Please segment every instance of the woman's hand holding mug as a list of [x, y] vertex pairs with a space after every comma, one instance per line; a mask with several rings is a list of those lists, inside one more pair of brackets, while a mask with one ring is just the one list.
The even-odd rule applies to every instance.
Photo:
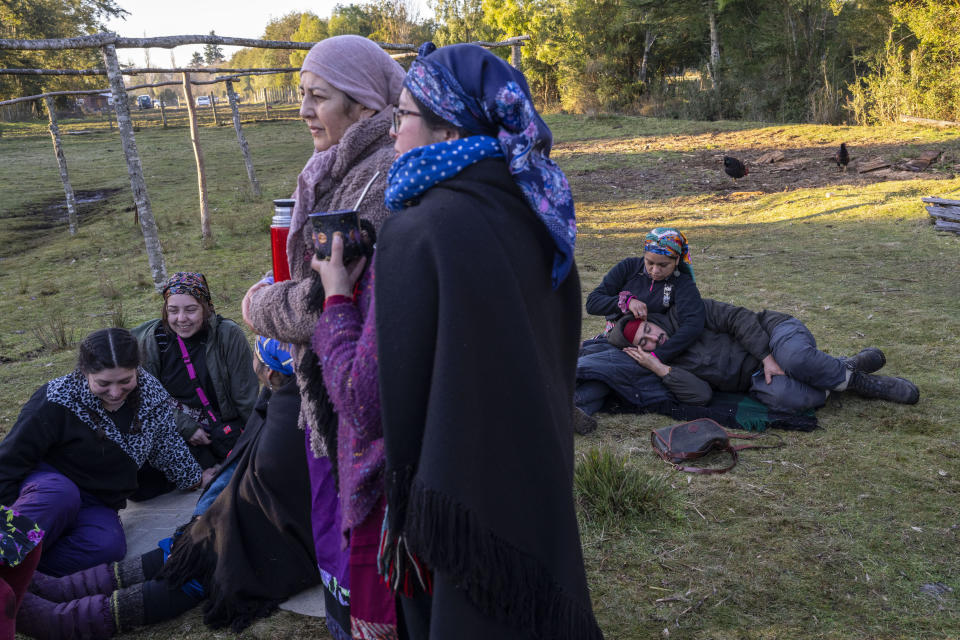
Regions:
[[348, 297], [352, 297], [355, 284], [360, 277], [366, 264], [367, 256], [362, 256], [346, 265], [343, 263], [344, 243], [343, 235], [339, 232], [335, 232], [332, 238], [330, 256], [329, 260], [322, 260], [314, 256], [311, 261], [311, 268], [319, 274], [327, 297], [335, 295], [342, 295]]

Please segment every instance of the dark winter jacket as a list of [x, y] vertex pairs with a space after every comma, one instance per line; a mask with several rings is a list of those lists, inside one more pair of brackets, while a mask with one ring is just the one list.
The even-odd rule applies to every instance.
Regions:
[[691, 275], [677, 271], [662, 281], [655, 281], [646, 273], [643, 257], [631, 257], [623, 260], [613, 267], [604, 277], [602, 281], [587, 298], [586, 309], [589, 314], [606, 316], [608, 320], [616, 320], [622, 313], [618, 305], [620, 291], [628, 291], [647, 305], [648, 313], [666, 313], [676, 309], [678, 319], [682, 319], [669, 342], [658, 347], [654, 352], [662, 362], [669, 363], [697, 339], [704, 326], [705, 314], [699, 291]]
[[[158, 381], [142, 369], [138, 369], [138, 398], [136, 419], [129, 425], [117, 425], [105, 411], [99, 399], [90, 392], [85, 376], [77, 372], [52, 380], [38, 389], [24, 406], [14, 426], [0, 445], [0, 504], [11, 504], [16, 500], [23, 480], [40, 462], [50, 465], [77, 485], [113, 509], [123, 508], [127, 498], [136, 491], [138, 469], [148, 461], [182, 490], [200, 483], [201, 471], [182, 438], [176, 433], [170, 398]], [[132, 393], [127, 402], [135, 401]]]
[[[756, 312], [712, 299], [703, 299], [706, 312], [705, 327], [699, 338], [670, 363], [671, 371], [662, 381], [680, 401], [689, 404], [705, 404], [710, 401], [713, 390], [728, 392], [744, 392], [750, 389], [752, 375], [761, 368], [763, 358], [770, 354], [769, 331], [791, 316], [773, 311]], [[668, 344], [673, 340], [672, 333], [679, 324], [679, 309], [672, 309], [668, 314], [650, 315], [649, 320], [663, 327], [672, 336], [663, 344]]]
[[[206, 368], [215, 393], [219, 413], [218, 418], [222, 423], [243, 427], [248, 420], [255, 404], [259, 390], [259, 382], [253, 369], [252, 352], [244, 332], [238, 324], [217, 314], [209, 319], [205, 357]], [[160, 319], [155, 319], [142, 324], [132, 330], [140, 345], [143, 367], [156, 378], [161, 379], [162, 357], [158, 344], [157, 333], [165, 332]], [[182, 411], [176, 410], [176, 428], [184, 439], [189, 439], [201, 425], [192, 416]], [[179, 350], [174, 337], [167, 343], [167, 348]], [[183, 403], [194, 398], [175, 398]]]
[[[466, 590], [467, 597], [486, 616], [540, 637], [588, 640], [602, 637], [592, 613], [572, 495], [573, 467], [572, 407], [581, 314], [579, 280], [575, 268], [555, 290], [551, 284], [554, 245], [546, 228], [530, 208], [502, 160], [482, 160], [426, 192], [418, 204], [397, 213], [385, 223], [377, 246], [375, 304], [381, 405], [386, 454], [387, 537], [398, 549], [405, 546], [430, 567]], [[442, 608], [434, 608], [431, 636], [455, 638], [455, 621], [446, 629]]]
[[620, 348], [611, 344], [603, 337], [583, 342], [577, 363], [576, 378], [578, 383], [593, 380], [604, 382], [623, 400], [631, 404], [635, 411], [657, 411], [662, 405], [674, 402], [674, 398], [657, 375], [641, 366]]

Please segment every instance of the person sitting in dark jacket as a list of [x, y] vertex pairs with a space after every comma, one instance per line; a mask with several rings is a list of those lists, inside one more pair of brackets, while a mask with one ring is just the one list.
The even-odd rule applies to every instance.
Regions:
[[658, 376], [680, 403], [703, 405], [709, 403], [715, 391], [746, 393], [774, 410], [788, 413], [823, 407], [830, 392], [852, 391], [860, 396], [913, 405], [919, 398], [919, 391], [913, 383], [903, 378], [874, 375], [886, 362], [883, 352], [875, 347], [868, 348], [849, 358], [835, 357], [817, 349], [815, 338], [801, 321], [787, 314], [766, 310], [759, 312], [705, 298], [706, 326], [700, 337], [668, 366], [649, 354], [652, 350], [665, 342], [676, 328], [678, 320], [676, 311], [666, 314], [650, 314], [645, 322], [625, 315], [608, 335], [609, 342]]
[[18, 630], [36, 638], [96, 638], [102, 640], [175, 617], [204, 601], [204, 621], [214, 629], [229, 625], [237, 634], [259, 617], [269, 616], [279, 602], [319, 582], [310, 523], [310, 488], [304, 447], [306, 435], [296, 427], [301, 401], [286, 346], [260, 337], [257, 342], [255, 369], [264, 386], [244, 431], [219, 472], [199, 499], [192, 521], [147, 553], [115, 562], [105, 563], [58, 578], [36, 573], [17, 616]]
[[[163, 301], [160, 318], [148, 321], [131, 330], [140, 347], [144, 369], [158, 379], [175, 401], [176, 428], [203, 469], [210, 468], [222, 462], [234, 445], [253, 410], [258, 391], [258, 382], [252, 366], [253, 356], [243, 330], [234, 322], [215, 313], [207, 280], [202, 273], [178, 272], [169, 278], [162, 291]], [[140, 490], [133, 496], [133, 500], [144, 500], [173, 489], [155, 469], [147, 464], [139, 475]]]
[[645, 236], [642, 256], [626, 258], [613, 267], [588, 297], [586, 303], [587, 314], [604, 315], [607, 319], [604, 336], [610, 331], [621, 313], [630, 314], [636, 319], [645, 320], [648, 313], [665, 313], [677, 308], [683, 321], [677, 328], [669, 345], [658, 346], [653, 355], [667, 364], [696, 340], [704, 326], [704, 310], [700, 293], [695, 282], [686, 235], [676, 229], [664, 227], [654, 229]]
[[38, 523], [45, 532], [44, 549], [38, 570], [56, 577], [124, 557], [127, 541], [117, 512], [138, 488], [138, 470], [149, 462], [174, 485], [185, 491], [200, 485], [202, 476], [208, 481], [214, 472], [204, 474], [175, 430], [174, 418], [169, 395], [152, 375], [141, 368], [137, 342], [127, 329], [101, 329], [88, 335], [79, 346], [76, 370], [42, 385], [24, 406], [15, 424], [0, 445], [0, 502]]

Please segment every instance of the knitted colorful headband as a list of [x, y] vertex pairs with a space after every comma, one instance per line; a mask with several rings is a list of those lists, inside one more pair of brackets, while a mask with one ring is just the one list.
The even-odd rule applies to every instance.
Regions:
[[688, 243], [684, 234], [675, 228], [654, 228], [645, 236], [644, 251], [670, 257], [679, 258], [677, 267], [680, 271], [693, 276]]
[[212, 302], [208, 285], [204, 275], [197, 272], [177, 272], [169, 278], [162, 292], [164, 300], [175, 294], [184, 294], [189, 295], [200, 301], [204, 301], [212, 308]]
[[294, 374], [293, 359], [289, 352], [291, 345], [280, 342], [274, 339], [258, 336], [255, 345], [255, 353], [258, 359], [265, 365], [273, 370], [288, 376]]

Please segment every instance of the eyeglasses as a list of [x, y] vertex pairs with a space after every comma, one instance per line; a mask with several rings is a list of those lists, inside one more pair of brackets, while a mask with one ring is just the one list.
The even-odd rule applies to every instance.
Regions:
[[394, 107], [393, 110], [393, 130], [398, 133], [401, 123], [402, 117], [411, 116], [422, 117], [422, 114], [418, 112]]

